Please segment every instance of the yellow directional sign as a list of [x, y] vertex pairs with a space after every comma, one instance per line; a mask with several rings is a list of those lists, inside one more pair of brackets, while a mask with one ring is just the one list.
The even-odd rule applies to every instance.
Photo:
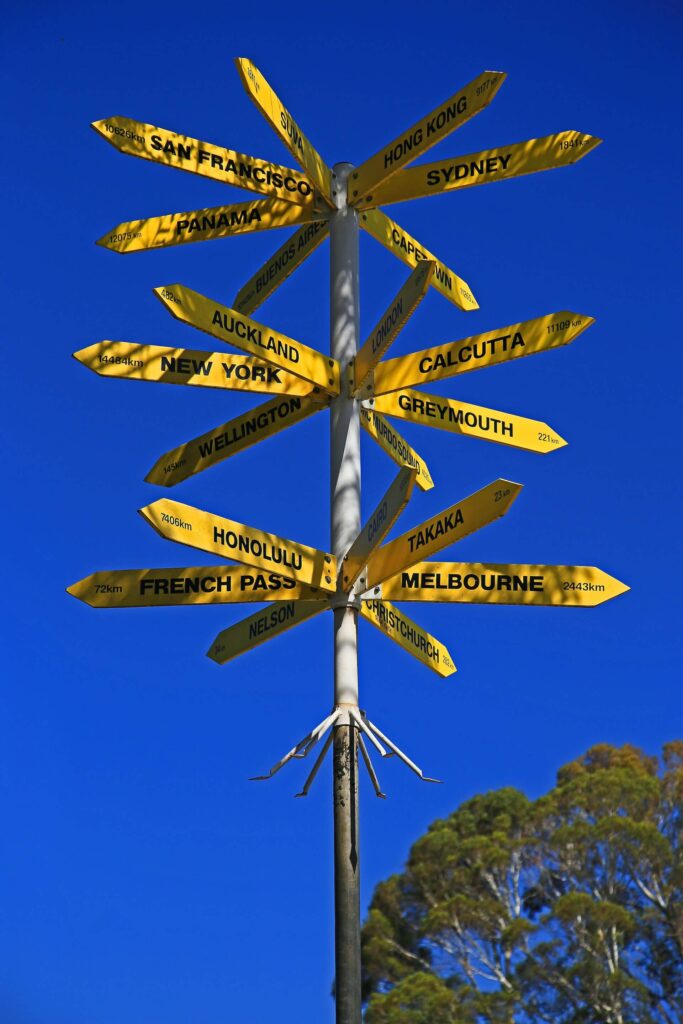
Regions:
[[310, 398], [294, 396], [279, 396], [161, 455], [145, 478], [147, 482], [164, 486], [172, 486], [278, 433], [327, 407], [327, 401], [314, 401]]
[[421, 119], [355, 170], [348, 178], [348, 202], [353, 203], [361, 201], [370, 202], [374, 198], [373, 191], [403, 167], [423, 154], [434, 145], [442, 140], [487, 106], [495, 96], [506, 77], [505, 72], [485, 71], [426, 116]]
[[336, 589], [337, 566], [334, 555], [280, 537], [178, 502], [162, 498], [139, 510], [144, 519], [164, 538], [209, 552], [231, 558], [241, 563], [277, 573], [291, 579], [332, 592]]
[[381, 362], [375, 369], [373, 377], [368, 381], [367, 392], [379, 395], [393, 391], [448, 378], [467, 372], [562, 346], [572, 341], [595, 322], [595, 318], [567, 311], [562, 311]]
[[436, 266], [433, 261], [421, 261], [417, 265], [406, 282], [382, 316], [355, 357], [353, 364], [354, 393], [358, 393], [364, 386], [369, 375], [396, 338], [426, 293]]
[[320, 387], [326, 392], [334, 395], [339, 393], [339, 366], [336, 361], [307, 346], [247, 317], [236, 310], [222, 305], [182, 285], [169, 285], [154, 289], [155, 294], [174, 317], [229, 344], [278, 366]]
[[243, 653], [303, 622], [330, 607], [318, 601], [288, 601], [258, 612], [233, 626], [227, 628], [217, 635], [207, 653], [208, 657], [221, 665]]
[[119, 116], [92, 122], [92, 127], [105, 139], [121, 152], [197, 174], [214, 180], [303, 206], [313, 205], [315, 201], [314, 187], [307, 177], [298, 171], [151, 125]]
[[466, 282], [457, 275], [387, 216], [379, 210], [367, 210], [360, 214], [360, 225], [390, 251], [409, 266], [416, 267], [420, 261], [426, 260], [435, 262], [435, 268], [429, 284], [461, 309], [467, 311], [479, 308], [478, 304]]
[[250, 279], [239, 291], [233, 302], [233, 307], [243, 314], [251, 314], [286, 280], [321, 243], [329, 235], [329, 224], [324, 221], [316, 221], [305, 225], [294, 233]]
[[388, 533], [410, 499], [417, 474], [416, 470], [404, 466], [362, 529], [344, 557], [342, 570], [344, 589], [350, 590], [366, 564], [369, 557]]
[[369, 622], [442, 677], [447, 677], [457, 671], [447, 647], [426, 631], [392, 604], [384, 600], [364, 600], [361, 605], [361, 615]]
[[262, 572], [232, 565], [217, 565], [204, 567], [160, 568], [98, 571], [71, 585], [66, 592], [94, 608], [146, 607], [285, 601], [327, 601], [326, 591], [295, 582], [272, 572]]
[[385, 418], [373, 410], [361, 407], [360, 413], [361, 419], [361, 425], [365, 430], [387, 453], [400, 466], [405, 466], [415, 469], [417, 474], [416, 484], [421, 490], [426, 491], [434, 487], [433, 481], [427, 465], [408, 443], [388, 422]]
[[567, 442], [546, 423], [491, 409], [407, 389], [390, 393], [368, 401], [377, 412], [419, 424], [445, 430], [450, 432], [491, 441], [534, 452], [545, 454], [565, 446]]
[[498, 479], [418, 526], [386, 544], [371, 556], [368, 563], [367, 588], [371, 590], [387, 579], [468, 535], [506, 513], [521, 490], [523, 485], [503, 479]]
[[[569, 165], [577, 161], [599, 145], [602, 140], [577, 131], [565, 131], [541, 138], [528, 140], [515, 144], [420, 165], [400, 171], [375, 190], [370, 206], [379, 206], [451, 191], [476, 185]], [[364, 200], [357, 205], [363, 209]]]
[[235, 62], [245, 89], [254, 103], [314, 183], [322, 196], [332, 205], [332, 173], [320, 155], [303, 133], [294, 119], [257, 67], [248, 58], [236, 58]]
[[120, 223], [96, 241], [99, 246], [121, 253], [134, 252], [180, 244], [222, 238], [252, 232], [289, 226], [324, 219], [313, 207], [305, 207], [281, 200], [267, 199], [172, 214]]
[[426, 561], [417, 564], [384, 582], [367, 596], [373, 598], [379, 596], [401, 601], [443, 602], [580, 607], [595, 606], [620, 595], [631, 588], [596, 567], [551, 565], [463, 563]]
[[78, 361], [99, 375], [130, 380], [149, 381], [271, 394], [302, 396], [310, 394], [315, 388], [311, 383], [257, 358], [228, 355], [224, 353], [146, 345], [135, 343], [104, 341], [78, 351], [73, 354]]

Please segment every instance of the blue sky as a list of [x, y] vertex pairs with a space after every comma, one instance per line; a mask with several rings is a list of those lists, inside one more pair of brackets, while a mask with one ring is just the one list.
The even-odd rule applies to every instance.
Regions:
[[[6, 549], [3, 613], [7, 670], [3, 689], [0, 1016], [8, 1024], [113, 1024], [331, 1021], [333, 960], [330, 777], [322, 772], [307, 801], [292, 799], [306, 771], [299, 763], [267, 784], [248, 783], [327, 713], [331, 698], [331, 618], [321, 616], [221, 669], [203, 655], [217, 632], [253, 609], [226, 606], [103, 612], [73, 601], [63, 587], [96, 569], [209, 564], [218, 560], [162, 540], [135, 511], [163, 493], [142, 480], [159, 454], [258, 403], [239, 394], [101, 379], [71, 360], [71, 352], [105, 338], [206, 349], [206, 339], [167, 315], [151, 288], [178, 281], [225, 303], [284, 239], [286, 230], [120, 257], [94, 246], [95, 239], [121, 221], [249, 198], [221, 184], [119, 155], [89, 128], [90, 121], [119, 113], [288, 165], [292, 160], [243, 92], [231, 58], [247, 55], [260, 67], [328, 163], [361, 161], [486, 68], [509, 73], [492, 105], [434, 150], [432, 160], [575, 128], [604, 138], [605, 143], [576, 166], [394, 207], [391, 215], [472, 285], [481, 309], [465, 315], [432, 290], [393, 348], [392, 356], [565, 308], [595, 316], [598, 322], [571, 346], [435, 386], [437, 393], [549, 422], [570, 444], [548, 457], [396, 423], [433, 470], [435, 490], [414, 496], [400, 523], [405, 530], [501, 475], [526, 486], [507, 516], [443, 554], [457, 560], [597, 565], [628, 583], [632, 592], [595, 610], [413, 605], [404, 609], [449, 646], [459, 672], [444, 682], [366, 624], [361, 623], [361, 701], [375, 721], [444, 786], [426, 787], [394, 761], [378, 766], [389, 800], [381, 802], [363, 785], [361, 842], [364, 901], [378, 881], [399, 867], [421, 830], [478, 791], [512, 784], [535, 796], [552, 784], [556, 768], [596, 742], [634, 743], [653, 753], [681, 732], [678, 596], [680, 544], [680, 346], [676, 329], [679, 146], [676, 95], [681, 16], [672, 3], [487, 4], [449, 9], [410, 4], [323, 7], [123, 2], [117, 5], [14, 3], [4, 11], [5, 199], [10, 242], [4, 280]], [[168, 496], [327, 550], [329, 544], [326, 413], [181, 484]], [[324, 244], [260, 310], [256, 318], [325, 352], [328, 345], [328, 252]], [[407, 276], [406, 268], [368, 236], [361, 237], [361, 324], [367, 333]], [[369, 514], [394, 476], [394, 466], [367, 438], [363, 448], [363, 509]]]

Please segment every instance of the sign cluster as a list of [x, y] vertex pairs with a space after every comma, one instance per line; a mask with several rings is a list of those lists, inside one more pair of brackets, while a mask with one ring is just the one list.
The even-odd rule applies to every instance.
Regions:
[[[383, 212], [379, 207], [569, 165], [593, 150], [601, 140], [573, 130], [429, 163], [408, 166], [492, 102], [506, 79], [504, 73], [485, 71], [352, 172], [348, 180], [347, 203], [358, 210], [359, 225], [410, 268], [410, 274], [350, 364], [342, 367], [322, 352], [252, 318], [255, 311], [327, 237], [336, 208], [333, 174], [254, 63], [241, 57], [236, 62], [245, 90], [299, 165], [299, 171], [119, 115], [93, 123], [95, 130], [119, 151], [245, 189], [252, 195], [246, 202], [122, 222], [98, 240], [103, 247], [125, 253], [290, 226], [297, 230], [238, 291], [230, 308], [181, 284], [160, 285], [154, 293], [171, 316], [211, 337], [211, 349], [171, 348], [121, 341], [101, 341], [74, 353], [81, 363], [101, 376], [252, 392], [266, 396], [261, 405], [159, 455], [145, 479], [168, 488], [325, 409], [342, 392], [359, 400], [362, 427], [399, 467], [394, 480], [343, 558], [164, 497], [139, 511], [160, 536], [227, 559], [231, 565], [98, 571], [67, 588], [71, 594], [95, 608], [265, 602], [265, 608], [219, 633], [207, 655], [220, 665], [331, 607], [332, 596], [343, 591], [357, 599], [362, 617], [444, 678], [457, 670], [447, 648], [391, 603], [424, 601], [586, 607], [606, 602], [629, 588], [595, 567], [441, 562], [428, 559], [509, 511], [522, 485], [499, 478], [386, 543], [385, 539], [417, 489], [428, 490], [435, 485], [425, 462], [386, 417], [545, 454], [567, 445], [556, 429], [540, 421], [431, 394], [420, 389], [433, 383], [567, 345], [594, 323], [592, 316], [563, 310], [438, 344], [407, 355], [386, 359], [388, 350], [431, 287], [464, 312], [479, 308], [468, 283]], [[239, 355], [213, 350], [214, 342], [239, 350]]]

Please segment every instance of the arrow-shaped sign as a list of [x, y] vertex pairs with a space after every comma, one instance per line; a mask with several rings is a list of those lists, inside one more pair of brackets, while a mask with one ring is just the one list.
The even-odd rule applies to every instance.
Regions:
[[368, 409], [361, 407], [360, 413], [361, 425], [368, 435], [376, 441], [399, 466], [406, 466], [416, 470], [417, 476], [416, 483], [421, 490], [425, 491], [433, 488], [434, 484], [429, 470], [425, 462], [385, 418], [372, 409]]
[[430, 634], [388, 601], [374, 599], [366, 600], [361, 603], [361, 614], [365, 619], [440, 676], [445, 678], [457, 671], [447, 647]]
[[293, 234], [273, 255], [246, 283], [239, 291], [233, 302], [233, 308], [245, 314], [251, 314], [287, 279], [320, 244], [329, 235], [329, 223], [324, 221], [317, 221], [305, 225]]
[[561, 436], [544, 422], [407, 389], [390, 393], [368, 401], [377, 412], [418, 424], [433, 427], [466, 436], [474, 437], [546, 455], [568, 444]]
[[332, 173], [327, 165], [303, 133], [297, 123], [256, 66], [248, 58], [236, 58], [235, 63], [244, 87], [253, 102], [316, 186], [323, 198], [332, 206], [333, 180]]
[[368, 562], [367, 573], [367, 587], [369, 591], [387, 579], [461, 539], [505, 514], [521, 490], [523, 485], [499, 478], [485, 487], [388, 543], [372, 555]]
[[206, 655], [221, 666], [241, 654], [278, 635], [329, 608], [329, 604], [318, 601], [289, 601], [263, 610], [222, 631], [216, 637]]
[[380, 210], [375, 209], [362, 212], [359, 218], [360, 225], [390, 251], [410, 267], [416, 267], [420, 261], [433, 261], [436, 265], [429, 284], [461, 309], [467, 311], [479, 308], [478, 304], [466, 282], [457, 275]]
[[135, 220], [119, 224], [96, 241], [98, 245], [119, 253], [128, 253], [186, 243], [209, 240], [299, 224], [324, 219], [313, 207], [305, 207], [280, 200], [266, 199]]
[[397, 390], [448, 378], [485, 367], [495, 365], [562, 346], [571, 342], [595, 322], [594, 318], [568, 311], [561, 311], [499, 329], [405, 355], [379, 363], [368, 380], [364, 393], [379, 395]]
[[[443, 193], [477, 185], [570, 165], [589, 153], [601, 143], [601, 139], [576, 131], [566, 131], [540, 138], [413, 167], [400, 171], [376, 190], [369, 205], [379, 206]], [[362, 209], [367, 201], [362, 199], [357, 205]]]
[[416, 470], [404, 467], [400, 471], [376, 508], [362, 529], [344, 557], [342, 571], [344, 590], [350, 590], [373, 552], [388, 533], [410, 499], [417, 474]]
[[234, 309], [222, 305], [182, 285], [170, 285], [153, 289], [155, 294], [174, 317], [224, 342], [278, 366], [320, 387], [326, 392], [334, 395], [339, 393], [339, 365], [335, 360], [250, 318]]
[[578, 607], [596, 606], [630, 590], [628, 586], [596, 567], [578, 566], [516, 564], [492, 564], [424, 561], [388, 579], [365, 596], [369, 599], [379, 597], [402, 601], [474, 603]]
[[373, 329], [353, 361], [353, 374], [354, 394], [363, 390], [367, 379], [410, 318], [417, 307], [426, 294], [436, 265], [431, 261], [420, 261], [392, 302]]
[[306, 176], [297, 171], [213, 144], [121, 116], [116, 116], [91, 123], [95, 131], [120, 152], [186, 171], [224, 183], [304, 206], [312, 206], [315, 202], [314, 187]]
[[487, 106], [495, 96], [507, 76], [503, 72], [485, 71], [471, 82], [353, 171], [348, 180], [348, 200], [351, 204], [362, 201], [368, 203], [374, 200], [373, 191], [407, 164], [412, 162], [450, 134]]
[[229, 355], [224, 353], [146, 345], [135, 343], [103, 341], [73, 353], [74, 358], [101, 376], [141, 381], [148, 381], [270, 394], [304, 396], [318, 390], [311, 383], [257, 358]]
[[172, 486], [278, 433], [327, 407], [327, 400], [317, 401], [303, 397], [279, 396], [161, 455], [145, 478], [146, 482], [165, 486]]
[[291, 579], [332, 592], [336, 589], [337, 565], [333, 555], [172, 500], [160, 499], [139, 510], [144, 519], [164, 538], [233, 559], [241, 563], [279, 574]]
[[233, 565], [217, 565], [201, 567], [160, 568], [97, 571], [66, 588], [68, 593], [94, 608], [125, 608], [284, 601], [326, 601], [328, 596], [325, 591], [299, 583], [272, 572], [264, 572]]

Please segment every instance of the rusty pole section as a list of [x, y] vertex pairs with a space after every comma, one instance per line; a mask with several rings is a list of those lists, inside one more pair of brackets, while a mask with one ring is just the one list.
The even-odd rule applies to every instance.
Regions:
[[[349, 396], [346, 384], [346, 366], [357, 352], [359, 339], [359, 269], [358, 214], [346, 205], [346, 180], [353, 167], [347, 163], [339, 163], [332, 169], [337, 211], [332, 217], [330, 228], [330, 295], [331, 325], [330, 355], [339, 361], [341, 369], [341, 394], [331, 403], [331, 550], [339, 560], [341, 580], [341, 560], [360, 530], [360, 430], [359, 403]], [[360, 885], [358, 812], [358, 752], [356, 731], [347, 715], [334, 726], [333, 771], [335, 925], [335, 983], [337, 1024], [361, 1024]], [[334, 706], [358, 712], [358, 612], [351, 598], [340, 590], [334, 603]]]

